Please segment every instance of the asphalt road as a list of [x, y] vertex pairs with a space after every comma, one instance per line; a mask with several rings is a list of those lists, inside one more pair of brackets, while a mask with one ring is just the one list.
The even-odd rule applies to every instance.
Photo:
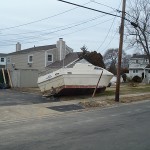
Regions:
[[[51, 98], [51, 99], [43, 97], [41, 96], [43, 95], [37, 94], [24, 92], [16, 91], [9, 89], [0, 89], [0, 106], [5, 106], [20, 105], [28, 105], [32, 104], [45, 103], [49, 102], [56, 101], [56, 99], [55, 99]], [[58, 98], [57, 101], [58, 100], [59, 100]]]
[[36, 119], [37, 120], [28, 120], [20, 122], [13, 123], [9, 123], [0, 124], [0, 150], [150, 150], [150, 101], [146, 101], [144, 102], [126, 105], [122, 105], [117, 107], [102, 109], [98, 109], [90, 111], [68, 113], [56, 117]]

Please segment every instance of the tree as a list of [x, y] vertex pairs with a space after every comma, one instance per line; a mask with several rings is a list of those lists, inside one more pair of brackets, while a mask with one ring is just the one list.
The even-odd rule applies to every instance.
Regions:
[[[111, 48], [112, 49], [108, 49], [104, 55], [103, 57], [105, 65], [107, 69], [110, 69], [110, 65], [112, 70], [113, 66], [114, 68], [116, 66], [117, 68], [118, 56], [118, 48], [115, 49]], [[122, 68], [128, 68], [128, 66], [129, 60], [131, 56], [126, 54], [123, 50], [122, 55]]]
[[98, 66], [104, 68], [105, 68], [105, 64], [104, 64], [102, 55], [99, 53], [98, 53], [95, 51], [90, 52], [88, 51], [86, 46], [84, 45], [85, 46], [81, 47], [82, 53], [80, 57], [83, 58], [92, 64], [96, 66]]
[[[129, 48], [133, 48], [134, 47], [139, 50], [143, 50], [143, 51], [147, 56], [150, 64], [150, 0], [133, 0], [128, 2], [130, 2], [131, 3], [126, 6], [128, 6], [127, 9], [126, 18], [130, 18], [127, 20], [131, 20], [131, 23], [127, 22], [126, 23], [126, 35], [127, 39], [129, 42]], [[132, 23], [132, 27], [131, 25]]]
[[115, 75], [117, 75], [116, 62], [114, 61], [112, 61], [110, 67], [108, 68], [108, 72], [109, 71]]

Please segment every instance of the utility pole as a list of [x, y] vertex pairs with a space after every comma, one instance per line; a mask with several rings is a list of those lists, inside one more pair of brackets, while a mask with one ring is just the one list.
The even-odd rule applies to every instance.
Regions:
[[120, 39], [119, 48], [118, 57], [118, 61], [117, 76], [117, 81], [116, 85], [115, 100], [117, 102], [119, 102], [120, 88], [120, 80], [121, 66], [122, 54], [123, 42], [124, 28], [125, 13], [126, 1], [127, 0], [123, 0], [122, 11], [121, 23], [120, 30]]

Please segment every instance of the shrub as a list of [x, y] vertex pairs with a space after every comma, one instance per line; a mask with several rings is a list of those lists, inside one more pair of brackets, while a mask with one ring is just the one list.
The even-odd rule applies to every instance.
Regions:
[[124, 72], [124, 74], [122, 74], [123, 81], [126, 82], [127, 80], [127, 76]]
[[141, 83], [142, 81], [141, 77], [137, 76], [134, 76], [132, 79], [133, 82], [136, 82]]

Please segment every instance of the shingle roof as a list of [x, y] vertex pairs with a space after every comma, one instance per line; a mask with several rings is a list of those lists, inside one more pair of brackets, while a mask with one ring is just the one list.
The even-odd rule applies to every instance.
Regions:
[[149, 56], [145, 55], [133, 54], [134, 55], [130, 58], [149, 58], [147, 57]]
[[1, 53], [0, 52], [0, 57], [4, 57], [8, 55], [7, 54]]
[[56, 44], [52, 45], [50, 45], [42, 46], [34, 47], [22, 50], [10, 53], [8, 54], [12, 55], [21, 54], [25, 54], [31, 52], [44, 50], [48, 50], [51, 49], [56, 48]]
[[64, 60], [54, 62], [54, 63], [48, 65], [47, 68], [63, 68], [61, 67], [65, 66], [78, 59], [80, 57], [79, 53], [80, 55], [80, 52], [73, 52], [75, 53], [71, 53], [67, 54]]

